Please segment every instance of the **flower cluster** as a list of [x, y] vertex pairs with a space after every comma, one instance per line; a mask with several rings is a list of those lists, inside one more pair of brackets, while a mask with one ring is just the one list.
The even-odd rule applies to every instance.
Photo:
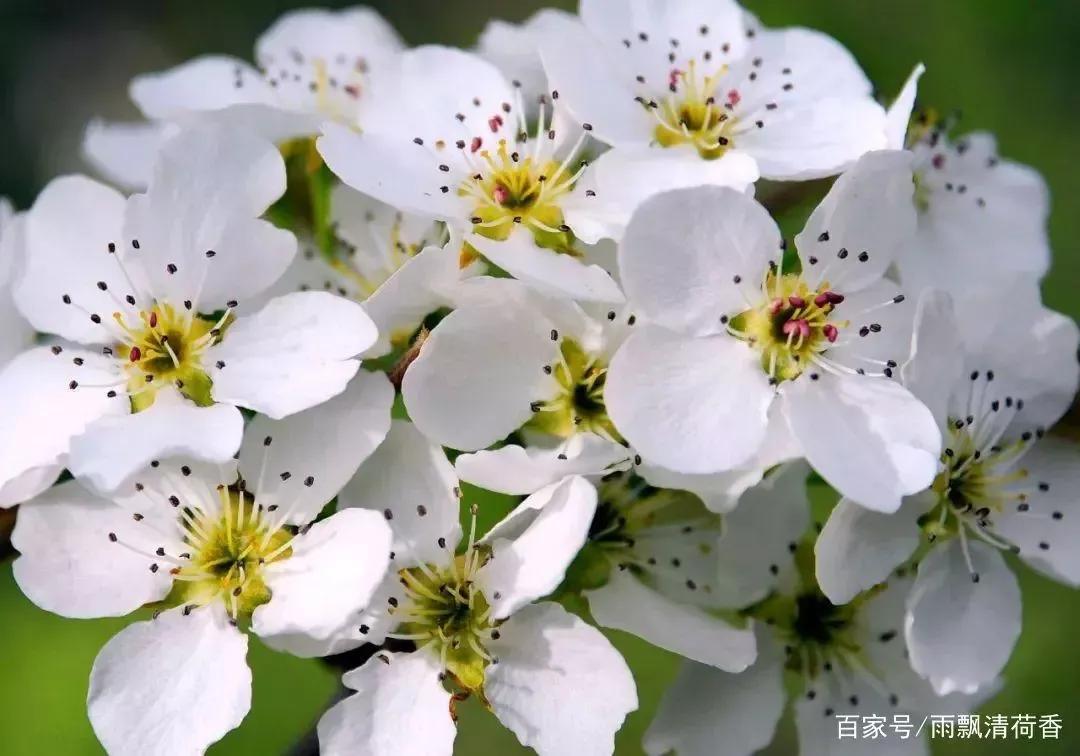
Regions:
[[[686, 659], [644, 738], [648, 754], [749, 754], [767, 745], [790, 697], [803, 754], [838, 753], [836, 715], [970, 711], [995, 690], [1021, 628], [1020, 587], [1003, 553], [1071, 586], [1080, 583], [1080, 450], [1048, 433], [1077, 392], [1077, 325], [1042, 306], [1038, 286], [1049, 265], [1047, 188], [1034, 170], [999, 158], [989, 134], [953, 135], [953, 122], [912, 114], [920, 65], [892, 103], [881, 104], [850, 53], [815, 30], [766, 28], [731, 0], [582, 0], [578, 15], [545, 10], [521, 25], [491, 22], [474, 50], [407, 46], [370, 10], [290, 12], [257, 41], [254, 64], [213, 54], [134, 80], [130, 92], [146, 121], [89, 126], [85, 153], [109, 183], [74, 174], [51, 180], [27, 211], [0, 215], [0, 506], [17, 506], [15, 579], [31, 602], [68, 618], [119, 616], [148, 609], [103, 647], [90, 674], [88, 717], [109, 754], [198, 754], [241, 723], [250, 705], [249, 632], [279, 651], [316, 658], [362, 648], [365, 661], [341, 679], [348, 691], [319, 721], [323, 754], [451, 754], [460, 700], [473, 697], [542, 756], [611, 754], [616, 733], [638, 702], [632, 671], [599, 628], [624, 630]], [[775, 220], [791, 191], [823, 195], [794, 238], [784, 239]], [[476, 527], [484, 489], [520, 499], [486, 534]], [[839, 503], [811, 514], [808, 487]], [[895, 753], [924, 752], [914, 737]]]

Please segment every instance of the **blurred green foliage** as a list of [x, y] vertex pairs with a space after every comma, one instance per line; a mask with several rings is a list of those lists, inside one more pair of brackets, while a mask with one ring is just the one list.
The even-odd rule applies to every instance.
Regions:
[[[1073, 246], [1080, 231], [1080, 175], [1072, 161], [1080, 152], [1080, 94], [1072, 77], [1080, 71], [1080, 4], [1074, 0], [802, 0], [747, 0], [746, 5], [769, 25], [805, 25], [828, 32], [849, 47], [885, 97], [893, 96], [916, 61], [927, 65], [919, 102], [963, 114], [960, 130], [986, 129], [997, 133], [1003, 155], [1035, 166], [1046, 175], [1054, 197], [1050, 229], [1057, 257], [1044, 289], [1048, 304], [1075, 317], [1080, 314], [1080, 264]], [[47, 178], [41, 166], [51, 164], [50, 128], [81, 131], [83, 111], [72, 105], [76, 92], [92, 84], [99, 70], [135, 74], [146, 65], [109, 52], [127, 36], [140, 39], [159, 67], [205, 52], [228, 52], [249, 58], [256, 35], [293, 4], [279, 0], [96, 1], [76, 5], [62, 0], [0, 0], [0, 145], [0, 191], [25, 207]], [[12, 756], [47, 753], [88, 754], [101, 753], [84, 714], [87, 677], [98, 648], [128, 620], [73, 621], [52, 616], [34, 607], [18, 593], [8, 564], [0, 568], [0, 752]], [[1080, 649], [1075, 632], [1080, 623], [1080, 596], [1018, 566], [1025, 600], [1023, 637], [1006, 672], [1006, 687], [982, 709], [989, 713], [1060, 713], [1064, 722], [1060, 741], [954, 741], [933, 743], [934, 754], [1080, 754]], [[322, 664], [273, 653], [252, 638], [249, 659], [255, 674], [253, 709], [244, 724], [211, 750], [211, 754], [284, 753], [310, 728], [337, 688], [336, 675]], [[412, 43], [472, 44], [488, 17], [521, 20], [543, 4], [532, 0], [382, 0], [373, 2]], [[674, 676], [678, 660], [623, 633], [610, 634], [636, 671], [641, 705], [617, 738], [618, 754], [640, 754], [640, 739], [662, 691]], [[456, 750], [462, 754], [523, 752], [512, 736], [474, 702], [463, 704]], [[488, 526], [511, 505], [505, 498], [480, 498], [482, 526]], [[768, 752], [777, 755], [796, 752], [789, 722]], [[89, 112], [112, 117], [130, 116], [118, 91], [111, 102]], [[807, 207], [784, 219], [785, 233], [799, 229]], [[47, 117], [21, 119], [22, 107], [38, 112], [45, 105]], [[86, 44], [97, 35], [108, 40], [106, 46]], [[573, 3], [557, 0], [547, 4], [570, 8]], [[61, 168], [79, 170], [76, 161]]]

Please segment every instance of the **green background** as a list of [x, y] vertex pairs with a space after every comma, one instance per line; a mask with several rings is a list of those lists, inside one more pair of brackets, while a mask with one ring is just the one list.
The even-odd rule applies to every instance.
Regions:
[[[1053, 194], [1051, 233], [1057, 258], [1044, 290], [1048, 304], [1075, 317], [1080, 314], [1080, 266], [1072, 243], [1080, 232], [1080, 174], [1074, 166], [1080, 146], [1080, 95], [1074, 78], [1080, 71], [1080, 3], [1070, 0], [751, 0], [746, 6], [770, 25], [807, 25], [832, 34], [850, 48], [884, 96], [893, 96], [918, 60], [928, 65], [920, 90], [920, 103], [963, 113], [960, 130], [987, 129], [997, 133], [1003, 155], [1035, 166], [1046, 176]], [[124, 95], [126, 81], [138, 71], [158, 69], [203, 52], [228, 52], [248, 58], [255, 39], [290, 3], [252, 0], [165, 2], [84, 2], [78, 6], [57, 0], [0, 0], [0, 188], [24, 208], [51, 174], [80, 169], [76, 145], [84, 124], [90, 116], [133, 117]], [[0, 567], [0, 754], [100, 754], [85, 715], [86, 681], [95, 653], [126, 620], [78, 621], [60, 619], [39, 610], [20, 595], [7, 564]], [[1006, 689], [983, 708], [984, 713], [1059, 713], [1064, 720], [1060, 741], [935, 742], [934, 754], [1080, 754], [1080, 602], [1076, 593], [1020, 568], [1025, 605], [1023, 636], [1006, 671]], [[311, 727], [336, 687], [336, 675], [321, 664], [272, 653], [252, 638], [250, 660], [255, 676], [253, 708], [243, 725], [210, 750], [212, 754], [284, 753]], [[411, 43], [440, 42], [470, 46], [489, 16], [519, 21], [541, 5], [531, 1], [494, 3], [490, 0], [402, 0], [374, 2]], [[660, 694], [675, 673], [676, 659], [627, 635], [611, 633], [636, 673], [642, 706], [628, 721], [616, 741], [618, 754], [634, 754]], [[524, 749], [481, 708], [469, 702], [461, 707], [457, 753], [517, 753]], [[768, 753], [795, 753], [789, 722]], [[484, 521], [492, 522], [506, 503], [484, 500]], [[796, 230], [803, 219], [792, 216], [784, 225]]]

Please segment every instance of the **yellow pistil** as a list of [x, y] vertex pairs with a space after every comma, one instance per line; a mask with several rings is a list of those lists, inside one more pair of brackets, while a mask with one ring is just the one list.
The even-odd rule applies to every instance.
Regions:
[[140, 411], [152, 405], [159, 389], [172, 384], [185, 396], [200, 406], [212, 405], [211, 381], [202, 363], [203, 353], [220, 340], [221, 334], [231, 321], [231, 311], [214, 322], [192, 312], [177, 309], [168, 304], [158, 303], [148, 311], [140, 311], [132, 323], [119, 311], [112, 316], [125, 336], [124, 342], [117, 346], [115, 353], [123, 361], [133, 411]]
[[560, 345], [560, 361], [550, 368], [558, 386], [555, 397], [532, 404], [535, 414], [528, 424], [530, 428], [565, 439], [578, 432], [587, 431], [621, 443], [621, 437], [608, 416], [604, 399], [604, 391], [608, 366], [596, 357], [588, 354], [574, 341], [565, 338]]
[[478, 151], [477, 171], [462, 183], [457, 190], [459, 196], [475, 201], [476, 205], [471, 218], [474, 233], [498, 241], [506, 240], [518, 225], [529, 228], [538, 246], [568, 253], [573, 251], [574, 235], [565, 222], [559, 203], [572, 189], [580, 173], [563, 162], [510, 150], [504, 138], [494, 153], [486, 149]]
[[486, 649], [486, 643], [498, 637], [497, 623], [491, 620], [489, 603], [474, 582], [475, 574], [491, 554], [482, 547], [473, 547], [444, 566], [428, 565], [401, 570], [399, 576], [408, 601], [392, 611], [404, 614], [402, 623], [391, 637], [413, 641], [418, 648], [430, 646], [440, 657], [443, 668], [465, 692], [482, 694], [485, 670], [493, 659]]
[[657, 121], [654, 133], [655, 141], [664, 148], [687, 144], [693, 146], [704, 159], [717, 159], [732, 147], [732, 131], [735, 121], [730, 112], [739, 99], [736, 92], [724, 94], [717, 92], [718, 84], [726, 72], [726, 66], [710, 75], [698, 76], [695, 60], [690, 60], [686, 70], [675, 69], [671, 72], [669, 83], [672, 93], [660, 103], [653, 101], [642, 101], [647, 110], [652, 112]]
[[834, 307], [843, 301], [843, 297], [831, 291], [828, 282], [823, 282], [814, 290], [798, 275], [769, 273], [761, 289], [768, 295], [763, 305], [744, 311], [730, 321], [727, 328], [733, 335], [746, 341], [760, 353], [762, 369], [776, 382], [795, 379], [813, 363], [815, 357], [828, 349], [837, 340], [840, 330], [849, 326], [848, 320], [831, 320]]
[[181, 556], [183, 565], [173, 568], [174, 588], [166, 602], [172, 605], [189, 605], [202, 606], [215, 601], [223, 601], [233, 620], [248, 621], [254, 609], [270, 600], [271, 595], [263, 577], [264, 566], [291, 556], [294, 533], [282, 525], [281, 517], [256, 505], [251, 495], [219, 485], [217, 506], [208, 503], [199, 507], [178, 507], [185, 531], [185, 543], [191, 549]]

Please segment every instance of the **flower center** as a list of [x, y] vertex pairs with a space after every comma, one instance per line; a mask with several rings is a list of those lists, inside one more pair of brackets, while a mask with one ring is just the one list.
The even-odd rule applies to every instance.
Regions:
[[792, 545], [799, 586], [791, 593], [776, 592], [754, 606], [744, 611], [745, 615], [772, 627], [785, 647], [788, 669], [803, 674], [811, 681], [823, 671], [829, 671], [835, 663], [847, 668], [860, 669], [859, 655], [862, 649], [857, 636], [857, 618], [860, 607], [870, 596], [875, 595], [875, 589], [862, 594], [847, 604], [835, 605], [820, 591], [814, 573], [813, 541], [805, 539]]
[[607, 365], [594, 356], [588, 354], [574, 341], [564, 338], [560, 346], [560, 360], [555, 365], [545, 366], [545, 371], [553, 375], [558, 386], [556, 395], [549, 400], [533, 402], [532, 407], [535, 414], [528, 424], [530, 428], [562, 438], [566, 438], [580, 431], [588, 431], [620, 443], [621, 437], [608, 416], [604, 399], [604, 388], [606, 383]]
[[526, 225], [532, 233], [538, 246], [570, 252], [574, 241], [573, 233], [565, 223], [560, 202], [572, 189], [580, 173], [568, 169], [572, 156], [561, 164], [550, 155], [544, 156], [538, 148], [525, 155], [516, 150], [511, 152], [505, 139], [500, 140], [495, 153], [481, 148], [477, 137], [473, 142], [480, 159], [470, 161], [477, 170], [460, 184], [458, 194], [476, 202], [471, 220], [475, 233], [499, 241], [507, 239], [517, 225]]
[[157, 303], [148, 311], [138, 311], [133, 318], [117, 311], [113, 315], [123, 339], [114, 353], [122, 361], [133, 411], [139, 411], [152, 405], [158, 390], [170, 382], [185, 396], [200, 406], [212, 405], [211, 381], [202, 364], [202, 357], [206, 350], [219, 342], [223, 331], [232, 319], [230, 310], [217, 320], [210, 320], [187, 310], [179, 310], [166, 303]]
[[830, 289], [827, 282], [823, 282], [814, 290], [797, 274], [778, 275], [770, 272], [763, 285], [764, 303], [741, 313], [732, 319], [728, 325], [728, 332], [752, 345], [761, 354], [761, 366], [774, 382], [795, 379], [836, 342], [841, 328], [849, 326], [849, 321], [831, 319], [836, 306], [844, 301], [844, 297]]
[[695, 60], [690, 60], [685, 70], [676, 68], [670, 70], [668, 83], [669, 95], [661, 102], [639, 98], [640, 102], [652, 113], [657, 122], [654, 132], [654, 140], [663, 147], [671, 147], [685, 144], [694, 147], [702, 158], [710, 160], [720, 158], [732, 145], [732, 132], [735, 122], [731, 112], [741, 99], [737, 89], [718, 96], [718, 85], [727, 70], [725, 66], [709, 74], [699, 73]]
[[[175, 497], [171, 500], [179, 513], [187, 551], [178, 555], [178, 565], [170, 570], [175, 582], [167, 602], [172, 605], [205, 605], [216, 600], [223, 600], [234, 620], [249, 620], [254, 609], [270, 600], [270, 591], [264, 582], [262, 572], [265, 565], [292, 556], [291, 546], [295, 533], [283, 525], [283, 518], [273, 514], [277, 507], [262, 508], [249, 494], [221, 485], [217, 489], [219, 506], [181, 505]], [[164, 557], [162, 549], [157, 554]]]
[[475, 574], [490, 555], [484, 547], [473, 547], [445, 566], [423, 565], [398, 571], [408, 602], [393, 610], [403, 612], [402, 623], [391, 637], [415, 642], [418, 648], [431, 646], [439, 653], [443, 669], [452, 675], [465, 691], [478, 692], [482, 689], [485, 669], [493, 658], [486, 650], [486, 643], [500, 636], [495, 622], [491, 620], [489, 603], [473, 582]]

